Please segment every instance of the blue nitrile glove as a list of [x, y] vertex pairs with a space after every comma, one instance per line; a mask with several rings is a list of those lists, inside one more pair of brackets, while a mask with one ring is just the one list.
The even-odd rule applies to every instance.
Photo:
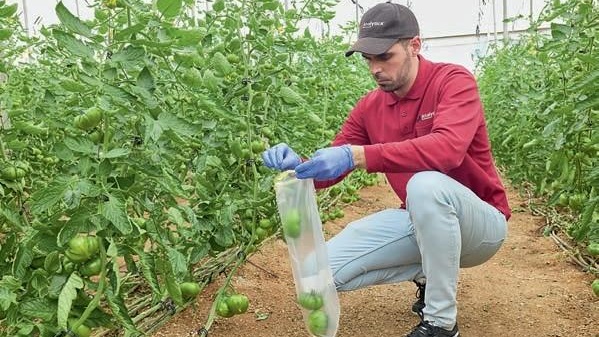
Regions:
[[301, 159], [286, 143], [280, 143], [262, 153], [262, 157], [265, 165], [270, 168], [281, 170], [281, 171], [295, 169], [295, 167], [301, 163]]
[[296, 177], [301, 179], [312, 178], [316, 180], [325, 180], [337, 178], [347, 171], [354, 168], [354, 163], [350, 144], [342, 146], [325, 148], [316, 151], [309, 161], [302, 163], [295, 168]]

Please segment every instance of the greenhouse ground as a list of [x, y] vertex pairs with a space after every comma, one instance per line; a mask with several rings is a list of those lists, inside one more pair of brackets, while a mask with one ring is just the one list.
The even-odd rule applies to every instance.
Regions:
[[[569, 262], [567, 255], [550, 239], [541, 235], [545, 219], [533, 215], [527, 210], [526, 201], [513, 189], [509, 190], [513, 216], [509, 222], [509, 235], [500, 252], [484, 265], [461, 270], [458, 297], [459, 304], [458, 319], [462, 337], [534, 336], [539, 337], [599, 337], [599, 301], [592, 293], [589, 286], [593, 278]], [[280, 240], [272, 240], [264, 245], [260, 251], [251, 257], [234, 280], [235, 289], [250, 296], [251, 304], [247, 313], [227, 319], [219, 318], [210, 329], [209, 337], [292, 337], [309, 336], [304, 327], [300, 310], [294, 302], [295, 290], [285, 243]], [[418, 318], [409, 311], [415, 295], [415, 287], [410, 283], [378, 286], [340, 294], [341, 314], [338, 337], [363, 337], [404, 336], [418, 322]], [[385, 183], [360, 190], [361, 200], [345, 207], [345, 217], [325, 224], [327, 238], [339, 232], [346, 223], [378, 210], [397, 206], [397, 198]], [[196, 330], [205, 323], [212, 300], [212, 296], [219, 285], [218, 281], [209, 286], [200, 296], [198, 304], [181, 312], [155, 333], [152, 337], [172, 337], [197, 336]]]

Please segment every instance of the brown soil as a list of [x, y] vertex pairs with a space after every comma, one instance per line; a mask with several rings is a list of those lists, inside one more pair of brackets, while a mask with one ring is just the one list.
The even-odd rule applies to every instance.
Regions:
[[[509, 236], [499, 253], [484, 265], [461, 271], [458, 296], [458, 318], [461, 336], [480, 337], [527, 336], [542, 337], [599, 337], [599, 299], [592, 294], [590, 287], [593, 277], [569, 262], [567, 256], [549, 239], [540, 234], [545, 221], [541, 218], [531, 215], [516, 192], [510, 191], [510, 201], [514, 213], [509, 223]], [[235, 278], [233, 284], [237, 291], [248, 295], [252, 301], [248, 313], [227, 319], [218, 318], [209, 330], [209, 337], [275, 337], [310, 336], [304, 327], [301, 310], [295, 303], [295, 290], [285, 243], [279, 239], [266, 243], [260, 251], [249, 258], [250, 263], [246, 263]], [[340, 293], [341, 313], [338, 337], [363, 337], [404, 336], [418, 322], [418, 318], [409, 311], [415, 295], [415, 286], [409, 282], [393, 285], [376, 286], [351, 292]], [[378, 210], [397, 206], [398, 200], [387, 185], [383, 183], [360, 191], [361, 200], [345, 207], [345, 217], [325, 224], [325, 236], [329, 237], [342, 229], [344, 224]], [[214, 293], [223, 281], [219, 279], [202, 292], [195, 307], [189, 307], [177, 315], [152, 336], [160, 337], [197, 336], [197, 331], [206, 321]]]

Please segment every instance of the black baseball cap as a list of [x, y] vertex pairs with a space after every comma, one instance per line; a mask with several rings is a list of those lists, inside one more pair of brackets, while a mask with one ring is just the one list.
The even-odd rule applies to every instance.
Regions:
[[390, 2], [378, 4], [368, 10], [361, 19], [359, 28], [358, 39], [344, 55], [349, 56], [356, 52], [377, 55], [385, 53], [394, 44], [400, 39], [408, 38], [412, 38], [419, 35], [419, 28], [417, 20], [414, 14], [408, 7]]

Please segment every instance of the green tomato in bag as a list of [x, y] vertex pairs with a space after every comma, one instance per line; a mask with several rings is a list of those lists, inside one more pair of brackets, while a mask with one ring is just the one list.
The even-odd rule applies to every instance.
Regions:
[[298, 238], [301, 233], [300, 223], [301, 225], [301, 219], [300, 214], [298, 209], [292, 209], [288, 211], [283, 220], [283, 231], [286, 237], [294, 238]]
[[308, 325], [309, 331], [313, 334], [317, 336], [321, 336], [325, 334], [327, 330], [328, 326], [328, 316], [324, 311], [320, 310], [315, 310], [309, 314], [308, 319]]
[[315, 292], [304, 292], [299, 295], [298, 299], [298, 303], [302, 307], [308, 310], [315, 310], [320, 309], [323, 305], [324, 304], [323, 297], [319, 294]]

